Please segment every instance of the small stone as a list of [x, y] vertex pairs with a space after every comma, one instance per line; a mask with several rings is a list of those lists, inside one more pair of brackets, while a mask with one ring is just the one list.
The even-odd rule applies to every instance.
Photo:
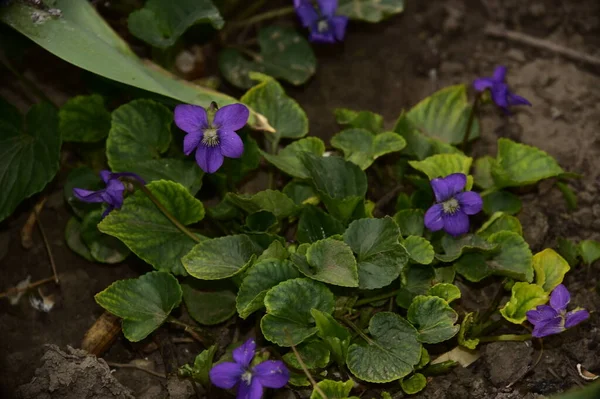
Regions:
[[483, 357], [488, 369], [491, 383], [498, 387], [515, 380], [528, 371], [532, 358], [533, 350], [531, 346], [524, 342], [492, 342], [484, 347], [483, 352]]

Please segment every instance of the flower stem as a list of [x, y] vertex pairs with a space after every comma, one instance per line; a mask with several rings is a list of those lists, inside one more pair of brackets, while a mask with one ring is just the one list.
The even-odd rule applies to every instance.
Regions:
[[309, 380], [314, 390], [320, 394], [323, 399], [328, 399], [327, 395], [323, 392], [309, 371], [301, 356], [292, 342], [293, 341], [291, 335], [287, 329], [284, 329], [284, 331], [288, 340], [291, 345], [292, 350], [295, 356], [303, 371]]
[[190, 238], [198, 244], [201, 240], [194, 234], [189, 230], [170, 213], [160, 202], [154, 195], [147, 187], [136, 180], [130, 180], [134, 181], [138, 187], [156, 206], [181, 232], [185, 234]]
[[478, 338], [480, 342], [485, 343], [483, 342], [488, 342], [511, 341], [526, 341], [532, 339], [532, 334], [502, 334], [504, 335], [482, 337]]
[[294, 13], [296, 7], [290, 6], [268, 11], [260, 14], [257, 14], [252, 17], [239, 21], [233, 21], [228, 24], [228, 28], [238, 28], [254, 24], [279, 17]]
[[467, 148], [470, 135], [474, 122], [475, 116], [478, 111], [479, 106], [481, 98], [481, 93], [478, 92], [475, 96], [474, 100], [467, 124], [462, 144], [462, 148], [463, 152], [467, 152]]
[[400, 291], [400, 289], [399, 289], [388, 293], [366, 298], [364, 298], [355, 302], [354, 307], [359, 306], [367, 304], [381, 300], [393, 297], [398, 295]]

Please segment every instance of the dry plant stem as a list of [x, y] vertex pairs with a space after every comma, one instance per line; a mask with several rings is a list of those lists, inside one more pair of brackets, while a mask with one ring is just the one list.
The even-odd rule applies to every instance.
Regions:
[[253, 16], [242, 21], [233, 21], [228, 24], [228, 30], [255, 24], [271, 19], [291, 14], [295, 12], [295, 8], [292, 6], [288, 7], [284, 7], [279, 9], [272, 10], [259, 14]]
[[141, 367], [137, 366], [133, 364], [126, 364], [110, 362], [106, 362], [108, 366], [115, 368], [128, 368], [140, 370], [157, 377], [160, 378], [166, 379], [167, 377], [163, 374], [154, 371]]
[[30, 249], [33, 245], [33, 241], [32, 237], [35, 224], [36, 224], [37, 216], [41, 211], [48, 197], [44, 197], [34, 206], [34, 210], [30, 214], [26, 222], [21, 230], [21, 242], [22, 246], [26, 249]]
[[489, 25], [484, 28], [484, 33], [490, 36], [509, 40], [552, 52], [558, 54], [575, 61], [580, 61], [600, 68], [600, 58], [595, 56], [577, 51], [570, 48], [559, 45], [550, 41], [533, 37], [520, 32], [507, 30], [495, 25]]
[[399, 289], [393, 291], [389, 293], [383, 294], [377, 296], [366, 298], [356, 301], [354, 305], [355, 307], [368, 304], [374, 302], [381, 300], [390, 298], [395, 296], [399, 294], [401, 290]]
[[475, 96], [474, 100], [467, 124], [462, 144], [462, 151], [466, 153], [469, 139], [474, 121], [476, 113], [477, 114], [481, 98], [481, 93], [478, 92]]
[[531, 334], [503, 334], [505, 335], [481, 337], [477, 339], [482, 343], [488, 342], [511, 341], [525, 341], [533, 339]]
[[[321, 390], [317, 383], [314, 379], [303, 361], [301, 356], [298, 352], [295, 346], [292, 343], [291, 347], [294, 354], [296, 358], [301, 366], [303, 371], [311, 383], [313, 387], [313, 389], [319, 393], [323, 399], [328, 399], [327, 395]], [[291, 336], [286, 328], [285, 333], [291, 344], [292, 341]]]
[[59, 285], [59, 281], [55, 260], [52, 251], [52, 250], [46, 235], [41, 221], [39, 215], [40, 214], [36, 212], [36, 220], [42, 236], [48, 255], [51, 265], [54, 277], [55, 283]]
[[160, 202], [148, 188], [144, 185], [136, 181], [138, 187], [157, 207], [181, 232], [185, 234], [190, 238], [198, 244], [201, 240], [189, 230], [172, 215]]
[[22, 288], [17, 288], [13, 287], [4, 292], [0, 293], [0, 298], [6, 297], [7, 296], [12, 295], [32, 289], [47, 283], [54, 281], [57, 279], [53, 276], [48, 278], [40, 280], [30, 284], [26, 287]]
[[214, 343], [215, 339], [208, 333], [201, 328], [196, 326], [190, 325], [175, 318], [171, 316], [169, 316], [166, 321], [169, 323], [185, 328], [183, 329], [195, 339], [200, 342], [207, 347]]

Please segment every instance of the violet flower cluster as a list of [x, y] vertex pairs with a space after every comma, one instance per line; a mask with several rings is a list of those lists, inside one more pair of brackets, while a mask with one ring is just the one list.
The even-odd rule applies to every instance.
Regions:
[[476, 214], [482, 210], [483, 204], [481, 196], [477, 193], [473, 191], [469, 191], [463, 192], [466, 185], [467, 179], [466, 175], [459, 173], [455, 173], [443, 178], [436, 178], [430, 181], [437, 203], [430, 207], [425, 214], [424, 221], [426, 227], [432, 231], [437, 231], [443, 229], [450, 235], [456, 236], [469, 232], [469, 216]]
[[563, 284], [559, 284], [552, 292], [550, 296], [550, 305], [543, 305], [537, 306], [535, 310], [531, 310], [526, 313], [527, 318], [530, 323], [534, 325], [534, 329], [532, 333], [533, 337], [541, 338], [546, 336], [560, 333], [588, 319], [590, 313], [584, 309], [576, 309], [569, 312], [565, 311], [570, 301], [570, 293]]
[[264, 387], [271, 388], [281, 388], [286, 385], [290, 377], [288, 370], [282, 361], [267, 360], [260, 363], [251, 368], [250, 365], [255, 355], [256, 345], [254, 339], [250, 339], [233, 351], [233, 356], [234, 362], [225, 362], [217, 364], [210, 370], [209, 375], [212, 384], [223, 389], [229, 389], [237, 387], [237, 399], [261, 399]]
[[344, 16], [336, 15], [338, 4], [338, 0], [317, 0], [318, 8], [309, 0], [294, 0], [294, 5], [297, 14], [303, 26], [309, 29], [309, 38], [311, 42], [326, 43], [335, 43], [344, 39], [348, 18]]
[[177, 126], [187, 134], [184, 139], [183, 148], [185, 154], [189, 155], [195, 151], [196, 162], [205, 173], [214, 173], [223, 165], [224, 157], [237, 158], [242, 156], [244, 149], [243, 142], [236, 132], [245, 126], [249, 117], [249, 109], [242, 104], [230, 104], [219, 109], [214, 101], [208, 109], [199, 106], [186, 104], [179, 105], [175, 108], [174, 119]]
[[141, 177], [134, 173], [127, 172], [117, 173], [113, 173], [108, 170], [101, 170], [100, 175], [106, 186], [103, 190], [94, 191], [78, 188], [73, 188], [73, 193], [76, 198], [83, 202], [90, 203], [106, 203], [107, 207], [101, 216], [103, 218], [114, 209], [120, 209], [123, 204], [125, 188], [124, 183], [119, 179], [122, 177], [132, 177], [145, 184], [144, 180]]
[[476, 91], [482, 92], [489, 88], [492, 100], [492, 101], [506, 113], [509, 113], [509, 106], [526, 105], [531, 106], [531, 103], [526, 99], [511, 92], [506, 81], [507, 66], [497, 66], [492, 77], [486, 77], [477, 79], [472, 83]]

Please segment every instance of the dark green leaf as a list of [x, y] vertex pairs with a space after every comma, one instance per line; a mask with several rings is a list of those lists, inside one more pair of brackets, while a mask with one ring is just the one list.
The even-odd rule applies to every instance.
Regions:
[[420, 373], [415, 373], [407, 379], [402, 379], [400, 382], [402, 389], [406, 394], [410, 395], [418, 393], [426, 387], [427, 381], [426, 377]]
[[284, 194], [285, 194], [293, 200], [295, 204], [299, 206], [307, 204], [311, 204], [315, 205], [319, 203], [319, 199], [313, 187], [309, 183], [298, 181], [293, 180], [286, 185], [283, 190]]
[[108, 135], [111, 125], [111, 113], [105, 108], [103, 96], [95, 94], [87, 96], [77, 96], [70, 99], [62, 106], [59, 112], [59, 128], [63, 141], [70, 142], [96, 142], [102, 140]]
[[345, 366], [347, 354], [351, 338], [351, 334], [340, 323], [335, 320], [333, 316], [317, 309], [311, 309], [311, 314], [315, 321], [317, 329], [318, 329], [317, 334], [328, 346], [335, 360], [340, 366]]
[[69, 248], [78, 254], [86, 259], [91, 262], [94, 261], [89, 248], [84, 244], [81, 234], [81, 223], [76, 217], [71, 217], [67, 223], [65, 230], [65, 239]]
[[98, 209], [90, 212], [83, 219], [81, 225], [81, 238], [90, 251], [92, 258], [99, 262], [111, 264], [118, 263], [124, 260], [131, 253], [125, 244], [114, 237], [100, 232], [97, 227], [102, 219], [102, 211]]
[[322, 156], [325, 150], [325, 145], [321, 139], [314, 137], [308, 137], [293, 142], [280, 151], [278, 155], [274, 155], [261, 151], [261, 153], [265, 158], [269, 162], [288, 175], [302, 179], [306, 179], [310, 177], [309, 171], [307, 170], [298, 154], [303, 151], [312, 153], [319, 157]]
[[279, 219], [287, 218], [292, 215], [297, 211], [297, 207], [289, 197], [280, 191], [270, 190], [264, 190], [253, 195], [228, 193], [226, 197], [227, 201], [249, 214], [264, 210], [270, 212]]
[[562, 182], [556, 182], [556, 185], [559, 189], [563, 195], [564, 198], [567, 204], [568, 209], [572, 211], [577, 209], [578, 205], [577, 196], [575, 192], [566, 184]]
[[404, 268], [402, 275], [402, 280], [401, 289], [396, 299], [396, 303], [407, 310], [411, 304], [414, 297], [418, 295], [425, 295], [432, 285], [432, 281], [435, 277], [435, 270], [430, 266], [417, 265], [411, 264]]
[[316, 207], [308, 205], [304, 207], [298, 224], [296, 236], [299, 243], [310, 243], [327, 238], [336, 234], [343, 234], [344, 230], [344, 226], [336, 219]]
[[405, 237], [410, 236], [422, 236], [424, 231], [424, 211], [420, 209], [404, 209], [397, 212], [394, 216], [394, 220], [397, 224], [399, 226], [401, 234]]
[[184, 301], [190, 315], [197, 322], [204, 325], [214, 325], [225, 321], [235, 314], [236, 310], [236, 296], [234, 292], [228, 289], [216, 290], [212, 288], [208, 289], [207, 284], [202, 285], [198, 284], [182, 284], [183, 296]]
[[[321, 341], [317, 340], [303, 343], [298, 346], [297, 350], [301, 358], [307, 369], [311, 370], [326, 367], [330, 361], [330, 352], [326, 344]], [[299, 370], [303, 369], [301, 365], [293, 352], [290, 352], [283, 356], [283, 360], [289, 365], [294, 368]]]
[[86, 203], [79, 200], [73, 195], [73, 188], [82, 188], [94, 191], [101, 189], [103, 185], [101, 179], [98, 174], [88, 167], [79, 167], [70, 171], [64, 187], [64, 196], [66, 201], [71, 207], [76, 215], [81, 218], [92, 210], [101, 208], [101, 205], [97, 203]]
[[382, 115], [367, 111], [355, 111], [343, 108], [337, 108], [334, 110], [336, 121], [338, 124], [356, 128], [360, 128], [365, 129], [373, 133], [378, 133], [383, 131], [383, 119]]
[[600, 242], [592, 240], [582, 240], [578, 246], [580, 256], [581, 255], [582, 259], [585, 264], [590, 265], [600, 258]]
[[437, 254], [435, 255], [437, 259], [443, 262], [450, 262], [454, 261], [463, 255], [463, 253], [476, 251], [485, 252], [489, 252], [495, 249], [498, 246], [491, 243], [485, 239], [477, 235], [472, 234], [468, 234], [458, 238], [453, 237], [449, 235], [445, 235], [442, 237], [441, 244], [445, 252], [444, 254]]
[[333, 238], [328, 238], [316, 242], [307, 247], [306, 256], [297, 253], [292, 256], [292, 260], [301, 273], [310, 278], [330, 284], [347, 287], [358, 287], [358, 274], [356, 261], [350, 247], [343, 242]]
[[445, 300], [437, 296], [423, 296], [421, 295], [414, 298], [408, 310], [407, 319], [418, 329], [418, 339], [420, 342], [432, 344], [443, 342], [453, 337], [458, 332], [460, 327], [454, 324], [458, 321], [458, 315], [448, 304]]
[[483, 196], [483, 209], [485, 213], [490, 214], [497, 212], [502, 212], [509, 215], [513, 215], [521, 211], [522, 203], [518, 196], [506, 191], [495, 191]]
[[209, 376], [209, 372], [213, 365], [213, 359], [218, 347], [214, 344], [196, 356], [193, 366], [185, 365], [179, 369], [180, 376], [187, 377], [191, 377], [195, 381], [201, 384], [203, 387], [208, 388], [210, 383]]
[[572, 241], [559, 237], [558, 240], [558, 247], [557, 249], [559, 254], [572, 266], [576, 266], [578, 263], [578, 259], [580, 255], [578, 246]]
[[334, 136], [331, 140], [331, 145], [336, 148], [342, 151], [346, 160], [354, 163], [364, 170], [371, 166], [377, 158], [386, 154], [393, 152], [401, 151], [406, 145], [405, 139], [393, 132], [386, 132], [375, 134], [365, 129], [359, 128], [351, 128], [342, 131]]
[[398, 119], [394, 128], [394, 131], [403, 137], [407, 143], [407, 147], [403, 150], [403, 154], [414, 157], [419, 160], [422, 160], [434, 154], [451, 153], [461, 153], [457, 148], [449, 144], [447, 144], [435, 138], [428, 137], [423, 133], [414, 125], [409, 120], [406, 113], [403, 113]]

